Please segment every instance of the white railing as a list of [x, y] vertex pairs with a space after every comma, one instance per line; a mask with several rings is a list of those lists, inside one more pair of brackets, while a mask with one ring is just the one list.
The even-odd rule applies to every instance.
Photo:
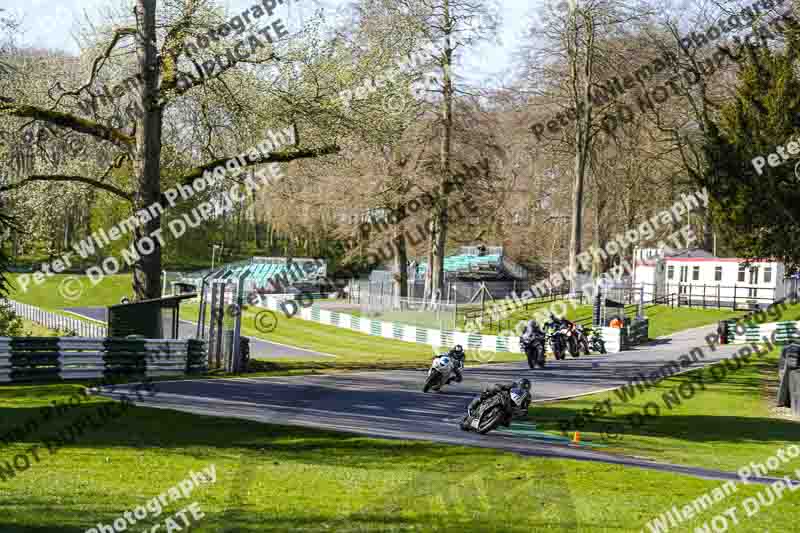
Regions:
[[107, 336], [107, 327], [103, 325], [65, 316], [42, 309], [35, 306], [14, 301], [14, 300], [7, 299], [3, 301], [10, 306], [16, 314], [23, 318], [39, 324], [49, 329], [70, 332], [74, 332], [77, 336], [98, 338]]

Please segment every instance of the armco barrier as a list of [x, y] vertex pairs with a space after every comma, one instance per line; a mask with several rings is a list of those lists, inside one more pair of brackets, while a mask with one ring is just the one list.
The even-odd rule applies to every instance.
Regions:
[[[368, 335], [380, 336], [385, 338], [434, 346], [451, 347], [456, 344], [460, 344], [466, 348], [495, 352], [522, 353], [518, 336], [510, 337], [433, 329], [392, 322], [386, 322], [323, 309], [314, 305], [309, 307], [301, 307], [294, 317], [336, 327], [353, 330]], [[623, 348], [619, 329], [604, 327], [600, 329], [608, 353], [620, 352]], [[280, 304], [281, 300], [266, 295], [258, 306], [283, 313]]]
[[193, 339], [184, 340], [112, 338], [98, 339], [74, 337], [0, 337], [0, 382], [36, 382], [78, 379], [93, 379], [105, 377], [147, 377], [170, 376], [198, 373], [206, 370], [206, 354], [204, 341]]
[[26, 319], [37, 323], [49, 329], [70, 332], [82, 337], [101, 337], [107, 335], [107, 326], [97, 321], [74, 318], [55, 313], [27, 304], [8, 299], [4, 299], [2, 302], [8, 304], [16, 314]]
[[727, 341], [731, 344], [743, 344], [755, 342], [763, 342], [762, 337], [770, 338], [775, 331], [775, 344], [784, 344], [800, 340], [800, 322], [796, 321], [784, 321], [751, 325], [741, 323], [738, 325], [733, 321], [727, 321]]

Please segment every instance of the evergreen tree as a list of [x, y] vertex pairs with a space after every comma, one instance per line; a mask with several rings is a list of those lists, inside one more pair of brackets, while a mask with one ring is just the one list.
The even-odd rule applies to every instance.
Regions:
[[766, 158], [792, 140], [800, 141], [800, 83], [795, 72], [799, 48], [796, 31], [787, 35], [785, 46], [780, 52], [762, 48], [739, 49], [740, 70], [734, 99], [722, 107], [719, 118], [706, 133], [705, 151], [707, 167], [700, 180], [702, 186], [708, 187], [715, 225], [728, 245], [741, 257], [771, 257], [782, 260], [789, 266], [800, 264], [800, 161], [800, 154], [792, 155], [777, 168], [766, 163], [759, 173], [753, 160], [759, 157]]

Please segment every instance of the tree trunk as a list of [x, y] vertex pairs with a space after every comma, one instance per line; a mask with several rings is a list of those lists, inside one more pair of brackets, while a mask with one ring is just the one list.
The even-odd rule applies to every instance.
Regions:
[[[593, 240], [593, 246], [595, 249], [599, 249], [601, 244], [600, 225], [602, 220], [603, 202], [600, 197], [600, 187], [595, 187], [596, 192], [595, 196], [594, 217]], [[595, 279], [599, 277], [604, 270], [604, 266], [600, 254], [596, 254], [592, 259], [592, 277]]]
[[[572, 47], [570, 57], [571, 80], [573, 87], [573, 96], [578, 112], [575, 131], [575, 143], [574, 180], [572, 194], [572, 213], [569, 254], [570, 292], [574, 293], [576, 289], [575, 279], [578, 272], [577, 256], [582, 252], [582, 213], [584, 190], [584, 180], [590, 155], [592, 131], [592, 112], [591, 89], [593, 73], [594, 34], [593, 17], [591, 13], [575, 9], [571, 14]], [[581, 73], [579, 69], [581, 39], [579, 34], [578, 15], [583, 18], [587, 40], [585, 54]]]
[[434, 239], [435, 237], [433, 232], [434, 220], [430, 220], [428, 221], [430, 232], [427, 260], [428, 266], [425, 276], [423, 299], [430, 299], [433, 293], [431, 285], [433, 266], [433, 259]]
[[[159, 68], [156, 47], [156, 0], [137, 0], [136, 12], [141, 25], [140, 31], [136, 34], [138, 66], [143, 78], [139, 104], [144, 113], [137, 119], [136, 144], [133, 163], [138, 185], [134, 200], [134, 210], [146, 209], [160, 200], [160, 163], [162, 120], [162, 109], [159, 96]], [[161, 247], [159, 239], [151, 236], [158, 235], [161, 227], [160, 217], [156, 216], [147, 222], [137, 227], [134, 233], [135, 243], [140, 243], [139, 258], [134, 265], [133, 287], [136, 298], [140, 300], [161, 297]]]
[[713, 252], [714, 250], [713, 239], [714, 241], [711, 210], [706, 208], [703, 213], [703, 230], [702, 249], [709, 252]]
[[442, 57], [443, 90], [442, 113], [443, 130], [441, 139], [440, 152], [441, 177], [440, 186], [440, 199], [434, 207], [433, 231], [432, 236], [431, 293], [438, 301], [444, 296], [444, 258], [446, 250], [448, 223], [448, 206], [447, 195], [451, 178], [452, 124], [453, 82], [451, 75], [452, 56], [453, 52], [451, 37], [454, 22], [451, 16], [449, 0], [444, 0], [443, 11], [444, 47]]
[[394, 256], [394, 269], [396, 273], [393, 279], [394, 283], [394, 289], [393, 293], [399, 298], [408, 298], [408, 264], [406, 244], [404, 234], [400, 225], [394, 225], [394, 241], [396, 248], [396, 253]]
[[572, 198], [572, 212], [569, 257], [569, 272], [574, 276], [570, 281], [570, 290], [572, 293], [575, 289], [575, 279], [574, 275], [578, 272], [577, 257], [581, 252], [582, 228], [583, 221], [582, 216], [583, 194], [584, 182], [585, 162], [580, 151], [576, 153], [575, 164], [575, 177], [573, 185]]

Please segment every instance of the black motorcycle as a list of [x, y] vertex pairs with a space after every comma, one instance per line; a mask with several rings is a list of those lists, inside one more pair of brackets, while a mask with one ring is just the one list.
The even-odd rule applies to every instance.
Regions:
[[545, 334], [542, 332], [535, 332], [533, 338], [520, 337], [520, 343], [521, 347], [526, 355], [530, 368], [533, 369], [537, 367], [544, 368], [545, 364]]
[[468, 412], [459, 425], [463, 431], [474, 431], [480, 434], [485, 434], [501, 425], [508, 427], [515, 416], [524, 416], [527, 412], [531, 397], [530, 393], [523, 389], [513, 389], [509, 391], [503, 390], [482, 401], [472, 412]]
[[607, 354], [605, 346], [604, 341], [601, 336], [599, 328], [593, 328], [592, 330], [591, 341], [592, 349], [602, 354]]
[[554, 325], [548, 328], [547, 341], [549, 342], [555, 358], [558, 360], [563, 360], [566, 356], [565, 352], [566, 348], [566, 337], [560, 325]]
[[585, 330], [582, 325], [576, 324], [575, 329], [577, 341], [578, 348], [583, 350], [585, 355], [589, 356], [590, 352], [590, 346], [588, 338]]

